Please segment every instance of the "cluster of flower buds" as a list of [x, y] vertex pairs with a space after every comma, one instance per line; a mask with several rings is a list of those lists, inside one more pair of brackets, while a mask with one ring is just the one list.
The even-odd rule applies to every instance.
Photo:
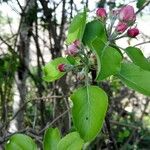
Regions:
[[[128, 27], [133, 25], [135, 23], [136, 19], [136, 15], [134, 11], [134, 8], [132, 6], [128, 5], [127, 5], [125, 6], [124, 6], [120, 9], [119, 14], [119, 22], [117, 26], [116, 27], [116, 31], [120, 33], [123, 33]], [[136, 31], [135, 28], [131, 29], [128, 29], [127, 34], [128, 36], [133, 38], [137, 36], [139, 33], [139, 31], [136, 27]]]
[[[134, 38], [139, 34], [139, 30], [136, 28], [128, 28], [130, 27], [135, 23], [136, 19], [136, 15], [134, 11], [134, 8], [133, 7], [129, 5], [127, 5], [123, 6], [120, 10], [112, 10], [112, 14], [110, 15], [117, 17], [119, 21], [115, 28], [115, 30], [118, 34], [122, 34], [123, 33], [128, 29], [127, 34], [129, 37]], [[106, 19], [107, 18], [107, 14], [105, 9], [103, 8], [98, 8], [96, 12], [96, 14], [102, 21]], [[114, 17], [110, 18], [111, 19]]]
[[[121, 28], [119, 27], [121, 23], [123, 27], [122, 28], [119, 32], [122, 33], [130, 26], [131, 26], [135, 23], [136, 19], [136, 15], [134, 11], [134, 8], [132, 6], [128, 5], [124, 6], [120, 9], [119, 14], [119, 22], [117, 26], [116, 27], [116, 31], [118, 31], [118, 28]], [[132, 28], [128, 29], [127, 34], [129, 37], [134, 38], [139, 34], [139, 30], [136, 28], [134, 28], [130, 29]]]
[[79, 40], [75, 40], [72, 44], [68, 46], [68, 48], [65, 52], [66, 55], [76, 56], [74, 55], [78, 54], [80, 45], [80, 41]]
[[[68, 46], [68, 48], [65, 52], [66, 55], [72, 56], [76, 56], [79, 52], [80, 45], [80, 41], [79, 40], [75, 40], [72, 44]], [[64, 72], [68, 71], [72, 69], [72, 65], [63, 64], [59, 64], [57, 67], [57, 68], [60, 72]]]
[[[136, 15], [132, 6], [128, 5], [124, 6], [121, 9], [117, 10], [112, 10], [111, 13], [112, 13], [111, 16], [119, 20], [118, 23], [115, 28], [115, 33], [120, 34], [124, 33], [127, 29], [127, 34], [125, 34], [129, 37], [134, 38], [139, 34], [139, 32], [138, 28], [135, 27], [131, 28], [131, 26], [135, 23], [136, 19]], [[79, 52], [80, 46], [81, 44], [79, 40], [75, 40], [72, 44], [68, 46], [68, 48], [65, 52], [66, 55], [72, 56], [76, 56]], [[103, 8], [98, 8], [96, 12], [97, 17], [102, 21], [105, 21], [107, 18], [107, 13], [105, 9]], [[58, 66], [58, 70], [61, 72], [67, 72], [65, 71], [70, 70], [70, 66], [65, 64], [59, 64]]]

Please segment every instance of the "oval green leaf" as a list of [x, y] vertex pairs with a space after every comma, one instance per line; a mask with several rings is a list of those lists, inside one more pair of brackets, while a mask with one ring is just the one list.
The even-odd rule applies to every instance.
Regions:
[[101, 130], [105, 116], [108, 104], [108, 98], [105, 92], [100, 88], [96, 86], [85, 86], [87, 87], [82, 87], [78, 89], [71, 95], [71, 99], [73, 102], [72, 114], [73, 116], [73, 122], [77, 130], [80, 134], [81, 138], [83, 138], [85, 142], [93, 140], [97, 135], [100, 130]]
[[97, 20], [93, 20], [95, 21], [92, 21], [86, 24], [85, 31], [83, 37], [83, 43], [89, 47], [90, 49], [91, 47], [91, 43], [97, 36], [101, 41], [106, 42], [107, 38], [105, 29], [104, 25], [101, 21]]
[[122, 63], [121, 69], [117, 76], [121, 79], [121, 81], [129, 87], [145, 95], [150, 96], [150, 72], [145, 70], [144, 70], [138, 66], [134, 65], [136, 64], [130, 63]]
[[139, 48], [133, 47], [129, 47], [125, 49], [125, 51], [134, 64], [140, 67], [145, 70], [149, 70], [150, 72], [150, 61], [149, 63], [148, 59], [146, 59], [142, 52]]
[[73, 132], [68, 134], [63, 138], [61, 139], [58, 145], [57, 150], [81, 150], [83, 146], [84, 143], [83, 138], [82, 140], [78, 132]]
[[58, 128], [52, 129], [54, 128], [48, 128], [45, 132], [44, 136], [43, 147], [44, 150], [57, 150], [57, 146], [61, 138], [60, 132], [59, 132]]
[[35, 143], [29, 136], [22, 134], [16, 134], [12, 136], [11, 137], [7, 143], [5, 149], [8, 150], [37, 150], [37, 147]]
[[97, 71], [97, 75], [96, 80], [99, 81], [100, 81], [110, 76], [110, 75], [114, 75], [119, 71], [121, 67], [122, 55], [118, 50], [110, 46], [109, 46], [100, 40], [100, 38], [95, 38], [95, 40], [93, 40], [92, 45], [91, 43], [93, 51], [96, 53], [97, 63], [98, 66]]
[[66, 72], [60, 72], [57, 67], [58, 67], [58, 65], [63, 63], [64, 64], [69, 64], [69, 63], [66, 58], [60, 57], [58, 58], [57, 58], [53, 60], [46, 64], [43, 68], [43, 80], [47, 81], [48, 82], [52, 82], [62, 77], [65, 73]]
[[77, 14], [73, 19], [69, 28], [67, 37], [66, 42], [68, 45], [72, 43], [76, 40], [78, 40], [82, 41], [82, 38], [84, 33], [86, 22], [86, 9], [84, 9], [84, 12]]

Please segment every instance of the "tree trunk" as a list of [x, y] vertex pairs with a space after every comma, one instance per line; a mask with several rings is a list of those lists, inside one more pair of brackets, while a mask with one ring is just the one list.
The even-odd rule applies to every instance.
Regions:
[[18, 45], [17, 50], [19, 54], [20, 64], [18, 68], [18, 70], [15, 76], [16, 84], [16, 92], [14, 97], [13, 108], [13, 113], [16, 114], [19, 110], [19, 112], [10, 125], [10, 132], [14, 132], [23, 128], [24, 119], [24, 115], [25, 107], [22, 107], [24, 108], [20, 110], [23, 104], [24, 106], [26, 101], [26, 97], [27, 91], [26, 82], [28, 71], [29, 61], [29, 57], [30, 41], [31, 37], [32, 25], [34, 21], [34, 17], [33, 13], [35, 9], [35, 0], [29, 0], [31, 1], [26, 0], [26, 4], [21, 15], [20, 30], [19, 28], [18, 35]]

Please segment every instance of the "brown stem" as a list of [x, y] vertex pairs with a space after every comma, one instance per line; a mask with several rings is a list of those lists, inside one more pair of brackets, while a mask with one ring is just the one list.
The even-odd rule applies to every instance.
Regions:
[[112, 144], [113, 149], [111, 150], [118, 150], [118, 147], [115, 139], [113, 134], [111, 130], [110, 122], [108, 114], [107, 114], [105, 118], [106, 127], [108, 132], [109, 138], [112, 143]]

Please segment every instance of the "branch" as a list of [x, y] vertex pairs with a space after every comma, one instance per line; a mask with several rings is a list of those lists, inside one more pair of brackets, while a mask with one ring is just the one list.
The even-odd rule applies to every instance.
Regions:
[[122, 126], [131, 128], [136, 129], [140, 129], [140, 127], [128, 124], [121, 123], [116, 121], [110, 120], [110, 124], [111, 122], [112, 124]]
[[54, 26], [52, 22], [52, 16], [53, 18], [52, 14], [54, 11], [54, 10], [49, 8], [47, 3], [48, 2], [44, 0], [40, 0], [41, 6], [42, 4], [43, 9], [44, 13], [43, 11], [45, 18], [46, 16], [46, 21], [48, 22], [49, 32], [51, 32], [51, 33], [53, 37], [55, 45], [57, 42], [57, 46], [59, 43], [57, 37], [58, 37]]
[[16, 0], [22, 12], [23, 12], [23, 9], [19, 1], [20, 0]]
[[0, 137], [0, 145], [7, 141], [11, 136], [17, 133], [23, 133], [27, 131], [27, 129], [23, 129], [23, 130], [18, 131], [14, 133], [11, 133], [6, 136]]
[[105, 121], [108, 133], [110, 141], [112, 142], [112, 145], [114, 150], [118, 150], [118, 147], [115, 139], [111, 130], [109, 118], [108, 113], [105, 118]]
[[135, 47], [141, 45], [150, 43], [150, 41], [144, 41], [146, 42], [142, 42], [137, 44], [132, 47]]
[[[10, 49], [7, 49], [12, 52], [13, 49], [12, 46], [9, 43], [6, 42], [6, 40], [5, 40], [0, 36], [0, 39], [4, 44], [7, 45]], [[11, 50], [10, 50], [11, 49]]]
[[[4, 43], [4, 41], [8, 41], [14, 38], [17, 34], [13, 34], [11, 37], [9, 37], [4, 40], [1, 36], [0, 39], [2, 41], [0, 44], [1, 46], [3, 43], [6, 44], [6, 42]], [[3, 41], [2, 40], [3, 40]]]
[[39, 132], [39, 135], [43, 133], [44, 131], [58, 120], [68, 113], [70, 109], [68, 109], [65, 111], [57, 117], [51, 122], [48, 122], [44, 128]]
[[[2, 130], [6, 125], [7, 127], [7, 123], [8, 125], [14, 118], [15, 120], [15, 118], [19, 113], [29, 102], [39, 100], [53, 99], [55, 98], [60, 99], [64, 97], [62, 96], [52, 95], [54, 96], [42, 97], [38, 97], [31, 99], [27, 101], [23, 104], [22, 105], [18, 111], [13, 115], [11, 119], [10, 119], [2, 125], [0, 126], [0, 130]], [[58, 117], [59, 117], [59, 116], [58, 115]], [[55, 119], [54, 118], [54, 120], [55, 120]], [[53, 124], [53, 123], [52, 122], [52, 124]]]
[[40, 47], [38, 40], [38, 34], [37, 36], [35, 35], [34, 34], [33, 32], [31, 33], [33, 38], [35, 42], [36, 47], [39, 55], [42, 61], [42, 64], [45, 65], [44, 59], [41, 52]]
[[9, 138], [15, 134], [20, 133], [24, 133], [30, 136], [35, 138], [38, 142], [42, 143], [41, 139], [43, 139], [41, 137], [37, 136], [37, 134], [30, 128], [25, 128], [27, 129], [23, 129], [16, 132], [12, 133], [9, 132], [7, 136], [0, 137], [0, 145], [7, 141]]
[[64, 26], [66, 21], [66, 12], [65, 8], [66, 4], [66, 0], [63, 0], [62, 9], [61, 23], [60, 28], [59, 41], [60, 44], [63, 37], [64, 30]]

